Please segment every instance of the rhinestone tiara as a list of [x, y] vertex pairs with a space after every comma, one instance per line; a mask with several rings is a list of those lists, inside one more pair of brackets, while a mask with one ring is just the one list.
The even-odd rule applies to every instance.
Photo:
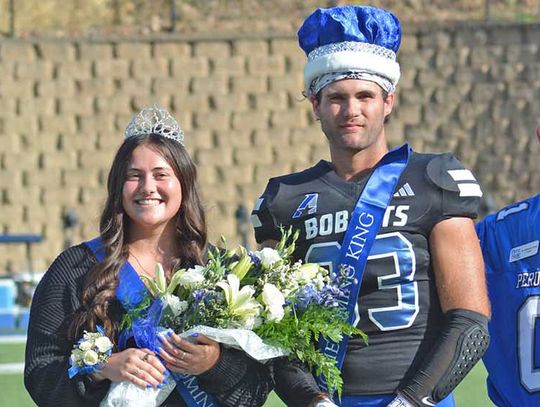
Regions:
[[183, 145], [184, 134], [177, 122], [170, 114], [167, 110], [161, 108], [156, 104], [154, 104], [150, 107], [145, 108], [132, 118], [125, 130], [125, 138], [141, 135], [154, 134], [162, 136], [176, 141]]

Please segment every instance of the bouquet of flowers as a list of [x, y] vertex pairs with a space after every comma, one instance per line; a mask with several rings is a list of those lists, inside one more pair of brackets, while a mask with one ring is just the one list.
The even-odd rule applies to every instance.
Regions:
[[[241, 246], [237, 252], [215, 248], [210, 251], [207, 265], [177, 271], [167, 286], [162, 270], [156, 273], [155, 279], [146, 279], [154, 296], [161, 297], [168, 311], [164, 312], [160, 323], [176, 332], [199, 332], [219, 340], [219, 333], [225, 331], [241, 331], [242, 335], [255, 334], [267, 348], [270, 358], [286, 354], [305, 363], [327, 379], [330, 391], [336, 390], [341, 393], [342, 381], [334, 360], [327, 359], [317, 348], [315, 342], [322, 338], [340, 343], [343, 335], [361, 335], [367, 340], [363, 332], [347, 323], [347, 317], [339, 310], [337, 300], [342, 292], [341, 283], [346, 280], [340, 271], [334, 274], [314, 263], [290, 262], [298, 235], [290, 230], [282, 232], [282, 237], [275, 249], [267, 248], [252, 253]], [[243, 348], [247, 353], [257, 358], [254, 354], [264, 353], [251, 348]]]
[[290, 358], [298, 359], [326, 379], [330, 393], [337, 391], [341, 395], [342, 381], [336, 361], [325, 356], [317, 347], [316, 342], [322, 339], [340, 343], [343, 335], [360, 335], [367, 341], [363, 332], [347, 323], [347, 316], [339, 309], [337, 299], [343, 294], [341, 286], [347, 279], [342, 270], [332, 274], [315, 263], [290, 262], [298, 235], [290, 230], [282, 232], [282, 237], [275, 249], [265, 248], [259, 251], [250, 251], [240, 246], [236, 251], [212, 247], [205, 265], [176, 271], [167, 282], [163, 268], [157, 264], [154, 279], [142, 276], [150, 290], [152, 297], [125, 315], [121, 326], [144, 332], [146, 338], [170, 328], [184, 338], [196, 332], [203, 334], [223, 344], [241, 349], [257, 360], [262, 361], [286, 355]]
[[90, 374], [98, 371], [112, 354], [113, 344], [106, 335], [102, 327], [98, 325], [96, 328], [98, 332], [90, 332], [84, 331], [83, 337], [74, 345], [70, 359], [70, 367], [68, 371], [69, 378], [73, 378], [76, 374]]

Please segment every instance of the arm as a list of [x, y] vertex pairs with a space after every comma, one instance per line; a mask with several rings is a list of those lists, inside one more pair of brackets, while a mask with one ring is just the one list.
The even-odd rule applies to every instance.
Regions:
[[26, 349], [24, 379], [25, 386], [38, 406], [52, 406], [97, 405], [108, 389], [110, 382], [106, 381], [98, 384], [94, 383], [86, 377], [77, 376], [72, 379], [68, 378], [69, 357], [73, 343], [66, 338], [66, 331], [70, 315], [80, 305], [77, 293], [83, 277], [92, 264], [90, 255], [83, 247], [79, 246], [69, 249], [61, 254], [51, 266], [37, 288], [32, 301], [31, 312]]
[[429, 406], [443, 399], [452, 391], [479, 360], [487, 348], [489, 337], [487, 330], [487, 324], [490, 311], [484, 275], [482, 255], [472, 220], [465, 218], [452, 218], [439, 222], [434, 228], [430, 237], [431, 256], [441, 307], [446, 316], [439, 340], [424, 360], [418, 371], [407, 383], [398, 390], [398, 401], [394, 400], [395, 406], [402, 401], [404, 406]]
[[221, 406], [232, 407], [241, 405], [248, 407], [258, 407], [263, 405], [274, 386], [271, 368], [269, 364], [263, 364], [249, 357], [242, 351], [235, 349], [225, 347], [221, 347], [221, 355], [216, 364], [210, 369], [198, 376], [198, 380], [201, 388], [214, 396]]
[[477, 312], [487, 317], [491, 316], [484, 273], [484, 265], [478, 238], [475, 231], [473, 221], [468, 218], [451, 218], [438, 223], [434, 228], [430, 237], [430, 245], [433, 267], [435, 272], [437, 288], [443, 313], [453, 309], [462, 308]]
[[276, 394], [290, 407], [312, 407], [317, 405], [317, 402], [322, 401], [327, 397], [320, 389], [317, 384], [314, 377], [304, 364], [298, 361], [292, 361], [286, 358], [283, 358], [275, 361], [274, 365], [275, 389]]

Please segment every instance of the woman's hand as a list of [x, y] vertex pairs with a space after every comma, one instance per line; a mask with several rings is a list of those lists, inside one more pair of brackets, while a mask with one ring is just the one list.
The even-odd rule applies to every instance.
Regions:
[[166, 367], [172, 371], [178, 373], [194, 375], [200, 375], [213, 367], [219, 359], [220, 355], [220, 344], [201, 334], [195, 334], [191, 337], [195, 340], [192, 342], [179, 336], [171, 332], [168, 334], [158, 336], [162, 344], [160, 351], [160, 355], [166, 363]]
[[168, 373], [160, 360], [155, 355], [155, 353], [147, 349], [142, 349], [130, 348], [117, 353], [113, 353], [100, 371], [96, 378], [108, 379], [114, 382], [129, 381], [143, 388], [160, 388]]

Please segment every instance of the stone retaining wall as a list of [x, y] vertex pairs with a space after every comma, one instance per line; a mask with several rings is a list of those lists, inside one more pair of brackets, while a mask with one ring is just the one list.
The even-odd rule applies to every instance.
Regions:
[[[107, 171], [130, 116], [153, 101], [171, 110], [184, 129], [188, 149], [197, 163], [213, 241], [223, 234], [232, 245], [241, 241], [235, 214], [241, 204], [249, 210], [269, 177], [296, 170], [328, 157], [325, 139], [311, 114], [309, 103], [301, 97], [304, 58], [293, 35], [273, 35], [248, 38], [236, 37], [223, 38], [174, 36], [145, 39], [55, 40], [0, 40], [0, 233], [43, 233], [45, 241], [32, 247], [35, 269], [45, 269], [68, 241], [75, 242], [96, 236], [98, 217], [103, 203]], [[399, 57], [402, 69], [396, 108], [387, 131], [393, 146], [408, 140], [417, 151], [453, 151], [478, 177], [487, 196], [493, 198], [494, 207], [538, 192], [540, 184], [538, 165], [540, 148], [533, 135], [540, 118], [540, 25], [480, 25], [416, 27], [405, 31]], [[24, 247], [0, 246], [0, 269], [24, 270], [26, 266]], [[64, 228], [63, 217], [68, 209], [75, 210], [81, 223], [70, 231]]]

